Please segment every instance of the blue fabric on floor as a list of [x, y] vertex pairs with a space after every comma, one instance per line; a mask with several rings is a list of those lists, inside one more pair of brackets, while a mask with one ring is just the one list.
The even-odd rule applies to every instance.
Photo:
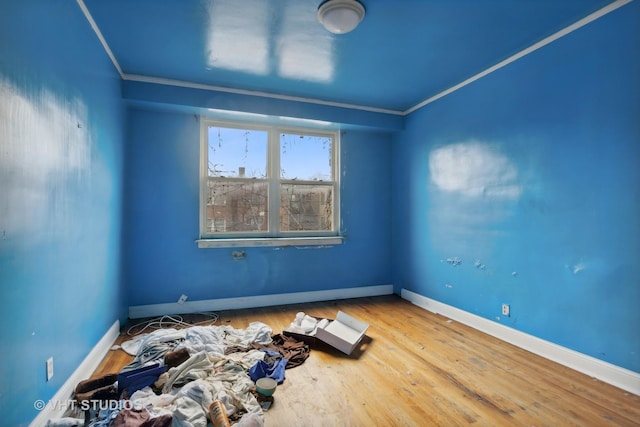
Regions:
[[270, 356], [275, 356], [268, 359], [275, 360], [271, 365], [263, 360], [258, 361], [255, 365], [250, 368], [249, 375], [254, 382], [261, 378], [266, 377], [274, 379], [278, 384], [282, 384], [285, 378], [285, 367], [288, 361], [289, 360], [285, 359], [277, 352], [269, 350], [262, 350]]

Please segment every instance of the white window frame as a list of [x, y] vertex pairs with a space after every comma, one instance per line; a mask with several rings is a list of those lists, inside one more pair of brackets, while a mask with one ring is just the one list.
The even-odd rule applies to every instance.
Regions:
[[[242, 122], [224, 121], [205, 118], [201, 118], [200, 181], [200, 238], [196, 241], [199, 248], [269, 246], [300, 246], [341, 244], [343, 239], [340, 232], [340, 132], [274, 125], [268, 126]], [[266, 180], [268, 188], [269, 231], [265, 233], [217, 233], [213, 235], [207, 232], [207, 220], [206, 213], [208, 196], [208, 126], [230, 127], [240, 129], [268, 131], [267, 166]], [[333, 203], [332, 230], [322, 231], [280, 231], [280, 194], [281, 184], [310, 185], [332, 185]], [[332, 181], [285, 180], [280, 177], [280, 137], [282, 133], [326, 137], [332, 138], [331, 155], [332, 168]], [[250, 182], [252, 178], [243, 178]]]

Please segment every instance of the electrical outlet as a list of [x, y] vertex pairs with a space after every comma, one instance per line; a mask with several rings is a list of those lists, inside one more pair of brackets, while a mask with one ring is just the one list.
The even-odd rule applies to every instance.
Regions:
[[502, 315], [507, 316], [507, 317], [510, 316], [510, 306], [507, 304], [502, 304]]
[[52, 378], [54, 374], [53, 357], [51, 357], [46, 360], [46, 379], [48, 382]]
[[182, 304], [186, 301], [188, 297], [184, 294], [182, 294], [178, 300], [178, 304]]

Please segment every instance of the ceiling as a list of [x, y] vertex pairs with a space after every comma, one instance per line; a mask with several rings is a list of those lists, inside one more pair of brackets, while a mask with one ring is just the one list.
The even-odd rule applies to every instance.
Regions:
[[78, 0], [111, 51], [124, 79], [133, 80], [151, 78], [236, 90], [257, 92], [402, 114], [431, 98], [475, 76], [610, 4], [612, 0], [361, 0], [366, 9], [365, 18], [355, 30], [347, 34], [335, 35], [326, 31], [317, 20], [316, 13], [321, 0]]

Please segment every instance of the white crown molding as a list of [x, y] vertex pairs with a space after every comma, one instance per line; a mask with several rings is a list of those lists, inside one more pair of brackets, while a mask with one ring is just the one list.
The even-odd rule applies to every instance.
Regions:
[[106, 354], [110, 351], [111, 347], [118, 337], [120, 333], [120, 324], [117, 319], [105, 334], [89, 353], [78, 367], [59, 389], [52, 398], [46, 401], [42, 399], [46, 404], [36, 417], [30, 424], [31, 427], [36, 427], [45, 426], [50, 419], [63, 417], [66, 410], [71, 408], [71, 401], [76, 385], [81, 381], [90, 377], [98, 367]]
[[149, 76], [130, 74], [123, 74], [123, 80], [133, 81], [180, 87], [236, 94], [297, 102], [336, 107], [378, 113], [380, 113], [403, 116], [403, 111], [364, 106], [353, 104], [335, 102], [303, 97], [284, 95], [267, 92], [231, 88], [213, 85]]
[[393, 294], [393, 285], [378, 285], [361, 287], [329, 290], [255, 296], [189, 301], [182, 303], [172, 303], [132, 306], [129, 307], [129, 318], [137, 318], [152, 317], [171, 314], [180, 314], [263, 307], [288, 304], [293, 304], [344, 299], [386, 295]]
[[404, 111], [403, 115], [407, 115], [445, 96], [450, 94], [487, 75], [504, 67], [529, 54], [559, 39], [615, 10], [631, 2], [633, 0], [617, 0], [567, 27], [551, 35], [489, 68], [471, 77], [466, 80], [427, 99]]
[[124, 74], [118, 62], [97, 25], [85, 4], [83, 0], [76, 0], [86, 18], [100, 41], [107, 54], [111, 60], [119, 74], [121, 78], [124, 78]]
[[401, 293], [402, 298], [428, 311], [442, 315], [521, 348], [575, 370], [637, 395], [640, 395], [640, 374], [581, 353], [522, 332], [454, 307], [407, 290], [402, 288]]

